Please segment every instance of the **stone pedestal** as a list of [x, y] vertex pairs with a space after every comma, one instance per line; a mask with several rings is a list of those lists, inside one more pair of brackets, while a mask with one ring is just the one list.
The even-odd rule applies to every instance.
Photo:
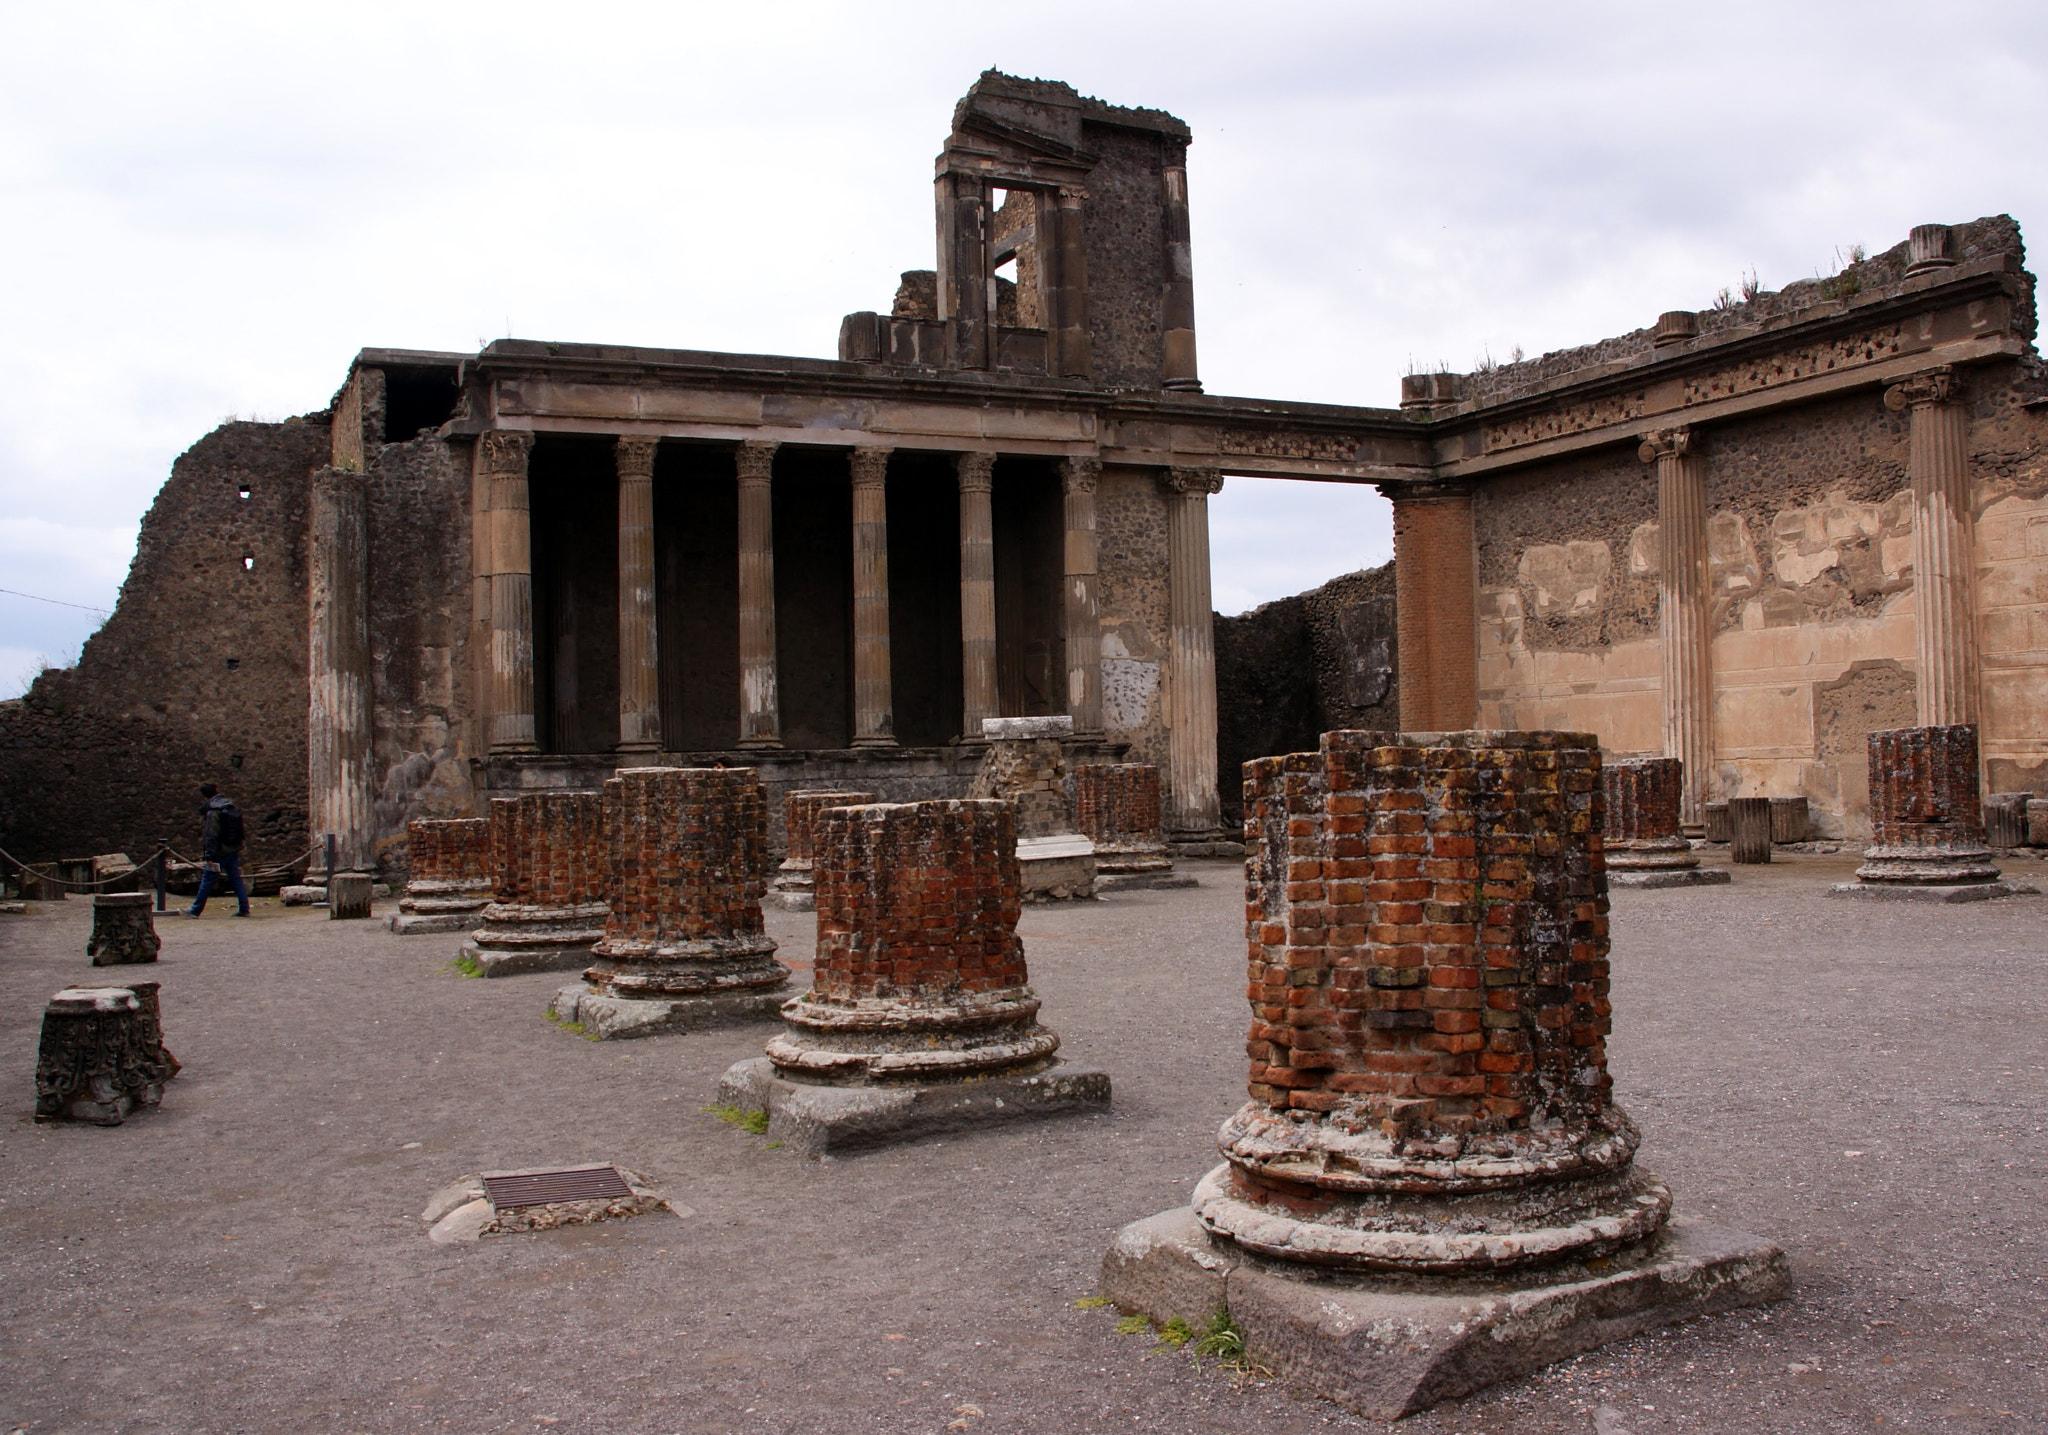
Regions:
[[1832, 891], [1841, 896], [1891, 896], [1943, 901], [1981, 900], [2036, 891], [2030, 884], [2001, 881], [1981, 821], [1977, 734], [1974, 724], [1952, 724], [1870, 732], [1868, 739], [1869, 784], [1873, 839], [1854, 883], [1838, 884]]
[[1073, 719], [1067, 716], [985, 719], [981, 733], [989, 745], [967, 794], [972, 799], [999, 799], [1012, 804], [1023, 900], [1035, 901], [1093, 898], [1097, 863], [1092, 840], [1075, 830], [1067, 808], [1063, 743], [1073, 736]]
[[788, 911], [810, 911], [814, 909], [812, 831], [816, 815], [829, 807], [866, 805], [875, 801], [875, 793], [827, 790], [790, 792], [785, 799], [785, 828], [786, 858], [779, 866], [768, 899]]
[[152, 1107], [160, 1103], [164, 1085], [181, 1067], [162, 1044], [157, 982], [117, 987], [70, 987], [54, 995], [43, 1017], [36, 1073], [36, 1121], [72, 1120], [102, 1125], [119, 1125], [137, 1106]]
[[153, 927], [151, 893], [99, 894], [93, 898], [93, 928], [86, 950], [94, 966], [149, 963], [156, 962], [161, 943]]
[[1703, 836], [1705, 841], [1723, 843], [1730, 841], [1730, 823], [1728, 805], [1725, 801], [1703, 803], [1701, 807]]
[[1983, 812], [1987, 846], [1995, 851], [2020, 847], [2028, 844], [2027, 811], [2030, 793], [1997, 793], [1984, 801]]
[[1164, 840], [1159, 770], [1151, 764], [1078, 764], [1074, 770], [1075, 824], [1095, 847], [1095, 891], [1190, 888], [1199, 885], [1194, 877], [1176, 873]]
[[1731, 875], [1719, 869], [1702, 869], [1680, 825], [1685, 788], [1681, 760], [1674, 758], [1647, 758], [1617, 761], [1603, 765], [1604, 827], [1604, 855], [1610, 886], [1650, 888], [1727, 884]]
[[471, 928], [493, 895], [488, 818], [416, 819], [408, 823], [409, 880], [399, 903], [400, 911], [391, 918], [390, 930], [403, 935], [458, 931]]
[[721, 1083], [720, 1101], [769, 1113], [768, 1135], [809, 1153], [822, 1154], [921, 1135], [957, 1125], [1100, 1107], [1109, 1101], [1108, 1076], [1057, 1061], [1058, 1036], [1040, 1025], [1016, 928], [1021, 902], [1013, 810], [1005, 802], [971, 799], [826, 809], [814, 832], [819, 929], [812, 991], [782, 1006], [787, 1031], [768, 1043], [766, 1057], [734, 1066]]
[[327, 885], [328, 915], [331, 920], [354, 920], [367, 919], [372, 915], [373, 877], [368, 872], [342, 872], [334, 875]]
[[1226, 1303], [1251, 1353], [1310, 1389], [1374, 1417], [1393, 1418], [1628, 1333], [1783, 1294], [1783, 1254], [1753, 1238], [1668, 1229], [1672, 1195], [1661, 1179], [1632, 1165], [1639, 1132], [1613, 1101], [1603, 1045], [1609, 1031], [1607, 901], [1599, 838], [1599, 749], [1591, 735], [1547, 732], [1331, 733], [1317, 751], [1247, 764], [1247, 832], [1259, 838], [1248, 881], [1250, 1101], [1225, 1122], [1218, 1143], [1225, 1160], [1199, 1183], [1191, 1207], [1127, 1226], [1103, 1262], [1102, 1293], [1157, 1320], [1201, 1320]]
[[1812, 834], [1809, 801], [1805, 796], [1771, 798], [1771, 831], [1773, 844], [1782, 845], [1807, 842]]
[[1731, 860], [1738, 864], [1768, 864], [1771, 860], [1772, 838], [1772, 811], [1770, 798], [1730, 798], [1728, 805]]
[[462, 963], [476, 975], [491, 977], [534, 971], [574, 969], [586, 964], [592, 947], [603, 934], [609, 884], [603, 841], [602, 802], [598, 792], [534, 792], [492, 801], [489, 821], [494, 900], [483, 908], [479, 925], [461, 951]]
[[766, 799], [754, 769], [636, 768], [621, 770], [604, 790], [604, 838], [611, 878], [611, 909], [582, 986], [564, 988], [550, 1010], [557, 1021], [577, 1023], [585, 1036], [610, 1039], [773, 1018], [789, 994], [789, 969], [772, 957], [777, 944], [765, 934], [761, 904], [767, 860]]

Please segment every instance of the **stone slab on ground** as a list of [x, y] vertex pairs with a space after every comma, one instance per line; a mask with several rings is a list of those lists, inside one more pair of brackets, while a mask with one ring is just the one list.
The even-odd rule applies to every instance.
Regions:
[[477, 912], [437, 913], [425, 914], [400, 912], [389, 918], [388, 929], [398, 935], [418, 935], [473, 930], [481, 921]]
[[278, 896], [286, 907], [324, 905], [327, 899], [326, 887], [318, 885], [294, 885], [281, 888]]
[[808, 890], [788, 890], [772, 889], [763, 896], [764, 905], [791, 912], [811, 912], [815, 910], [815, 892]]
[[1789, 1289], [1789, 1268], [1783, 1251], [1760, 1238], [1678, 1218], [1638, 1251], [1544, 1276], [1440, 1283], [1283, 1269], [1212, 1238], [1185, 1206], [1133, 1223], [1122, 1230], [1104, 1259], [1099, 1291], [1122, 1308], [1163, 1324], [1177, 1316], [1199, 1331], [1216, 1310], [1227, 1308], [1252, 1357], [1283, 1372], [1287, 1384], [1372, 1418], [1392, 1420], [1662, 1325], [1782, 1299]]
[[1197, 887], [1201, 884], [1193, 875], [1168, 871], [1162, 872], [1098, 873], [1094, 882], [1094, 890], [1097, 896], [1116, 891], [1147, 890], [1181, 890]]
[[1732, 881], [1732, 874], [1724, 868], [1685, 868], [1679, 869], [1627, 871], [1608, 870], [1608, 881], [1610, 888], [1658, 889], [1718, 885], [1726, 884]]
[[538, 944], [531, 948], [507, 947], [481, 947], [471, 941], [461, 948], [460, 957], [476, 968], [471, 974], [489, 978], [558, 971], [580, 970], [589, 966], [592, 960], [590, 944], [563, 947]]
[[1244, 844], [1240, 841], [1216, 840], [1196, 841], [1169, 841], [1166, 845], [1168, 853], [1175, 857], [1195, 858], [1240, 859], [1245, 856]]
[[701, 997], [657, 999], [622, 998], [606, 995], [589, 985], [580, 983], [558, 989], [548, 1008], [549, 1018], [561, 1024], [578, 1026], [581, 1035], [594, 1040], [615, 1040], [727, 1027], [747, 1023], [776, 1021], [782, 1005], [794, 993], [786, 986], [765, 992], [743, 992]]
[[2010, 879], [1970, 884], [1935, 884], [1873, 883], [1859, 880], [1835, 884], [1829, 892], [1830, 896], [1863, 900], [1950, 903], [1978, 902], [2022, 895], [2039, 895], [2040, 889], [2031, 883]]
[[1056, 1061], [1049, 1067], [1027, 1075], [1000, 1075], [956, 1083], [839, 1086], [793, 1082], [779, 1075], [767, 1057], [735, 1063], [719, 1081], [719, 1103], [769, 1114], [768, 1137], [807, 1155], [835, 1155], [1008, 1121], [1099, 1111], [1110, 1104], [1110, 1077], [1098, 1068]]

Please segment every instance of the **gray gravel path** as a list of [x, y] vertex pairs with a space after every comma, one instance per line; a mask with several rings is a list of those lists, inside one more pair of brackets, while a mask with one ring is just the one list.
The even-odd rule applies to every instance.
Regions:
[[[473, 981], [446, 969], [456, 943], [259, 903], [253, 920], [161, 921], [166, 1040], [185, 1065], [161, 1109], [113, 1130], [33, 1125], [31, 1077], [40, 1004], [61, 985], [87, 980], [88, 904], [72, 900], [0, 922], [0, 1431], [1288, 1432], [1385, 1428], [1115, 1333], [1115, 1312], [1076, 1309], [1116, 1228], [1182, 1200], [1214, 1158], [1215, 1127], [1243, 1096], [1241, 886], [1231, 864], [1197, 863], [1204, 887], [1025, 914], [1032, 977], [1069, 1054], [1113, 1073], [1114, 1112], [831, 1162], [804, 1161], [705, 1112], [723, 1067], [759, 1051], [766, 1029], [600, 1045], [556, 1030], [541, 1015], [555, 976]], [[1795, 1262], [1793, 1300], [1623, 1344], [1403, 1423], [1408, 1432], [2044, 1431], [2048, 1413], [2048, 1143], [2048, 897], [1951, 908], [1838, 903], [1821, 895], [1853, 859], [1801, 857], [1738, 872], [1734, 887], [1615, 894], [1615, 1071], [1621, 1098], [1648, 1134], [1641, 1161], [1671, 1180], [1681, 1209], [1778, 1240]], [[641, 1170], [697, 1212], [438, 1248], [416, 1218], [435, 1188], [470, 1171], [608, 1160]], [[811, 917], [770, 914], [786, 957], [808, 958]]]

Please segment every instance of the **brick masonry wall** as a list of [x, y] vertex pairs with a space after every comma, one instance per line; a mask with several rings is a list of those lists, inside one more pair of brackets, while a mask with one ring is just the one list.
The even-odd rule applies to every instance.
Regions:
[[1247, 841], [1254, 844], [1247, 889], [1250, 1094], [1255, 1102], [1309, 1113], [1353, 1109], [1410, 1137], [1526, 1128], [1534, 1111], [1568, 1123], [1590, 1122], [1611, 1100], [1604, 1043], [1610, 1029], [1607, 896], [1599, 846], [1603, 820], [1598, 744], [1584, 733], [1451, 733], [1425, 747], [1378, 732], [1325, 733], [1320, 750], [1248, 764]]
[[1682, 793], [1682, 762], [1675, 758], [1647, 758], [1605, 763], [1601, 773], [1605, 812], [1605, 842], [1609, 845], [1680, 837], [1680, 801]]
[[1101, 846], [1157, 846], [1163, 842], [1159, 774], [1158, 767], [1148, 764], [1078, 764], [1074, 770], [1074, 799], [1076, 828]]
[[561, 908], [608, 900], [609, 876], [603, 829], [602, 795], [595, 792], [545, 792], [492, 801], [489, 820], [495, 896], [499, 904]]
[[767, 856], [766, 798], [752, 769], [672, 768], [627, 768], [603, 786], [602, 819], [611, 908], [605, 929], [607, 942], [713, 941], [763, 933], [762, 897]]
[[1022, 945], [1015, 928], [1022, 908], [1013, 816], [1008, 803], [991, 800], [955, 800], [826, 810], [817, 821], [814, 837], [818, 933], [813, 988], [822, 999], [844, 1001], [871, 998], [934, 1000], [1022, 988], [1028, 980]]
[[786, 860], [793, 863], [810, 863], [813, 857], [813, 831], [817, 814], [831, 807], [864, 805], [877, 801], [872, 791], [791, 791], [785, 797]]
[[407, 826], [410, 880], [414, 881], [459, 882], [490, 878], [492, 863], [489, 819], [479, 818], [413, 819]]
[[1985, 840], [1981, 811], [1976, 727], [1968, 725], [1905, 728], [1873, 732], [1869, 736], [1870, 801], [1875, 845], [1882, 847], [1909, 846], [1936, 849], [1957, 846], [1981, 849]]

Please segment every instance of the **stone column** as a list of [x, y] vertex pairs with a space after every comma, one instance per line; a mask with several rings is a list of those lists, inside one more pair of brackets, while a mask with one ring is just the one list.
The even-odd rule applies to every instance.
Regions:
[[1050, 287], [1053, 299], [1051, 320], [1055, 369], [1062, 376], [1086, 377], [1092, 372], [1092, 344], [1089, 311], [1085, 229], [1082, 210], [1087, 194], [1078, 188], [1062, 186], [1055, 201], [1049, 197], [1040, 206], [1041, 218], [1051, 221], [1051, 233], [1041, 252], [1053, 266], [1054, 280]]
[[1161, 480], [1168, 491], [1169, 609], [1171, 639], [1168, 699], [1169, 750], [1166, 823], [1169, 833], [1189, 839], [1217, 832], [1220, 826], [1217, 763], [1217, 709], [1207, 511], [1207, 499], [1223, 487], [1223, 476], [1214, 468], [1175, 468], [1166, 470]]
[[362, 474], [328, 467], [313, 474], [309, 542], [309, 604], [308, 815], [312, 837], [335, 834], [340, 869], [361, 870], [369, 863], [374, 791], [370, 770], [372, 727], [370, 653], [368, 625], [368, 546], [366, 481]]
[[1396, 577], [1397, 675], [1401, 727], [1412, 732], [1444, 732], [1471, 729], [1477, 721], [1476, 575], [1471, 494], [1466, 488], [1447, 484], [1431, 484], [1393, 490]]
[[1170, 390], [1201, 391], [1197, 363], [1190, 221], [1185, 163], [1170, 163], [1162, 170], [1165, 279], [1162, 292], [1163, 388]]
[[988, 260], [988, 184], [976, 175], [951, 172], [936, 177], [939, 236], [938, 267], [936, 274], [938, 317], [947, 322], [953, 364], [964, 369], [988, 369], [991, 365], [993, 317], [989, 300], [991, 272]]
[[618, 482], [619, 719], [618, 755], [621, 766], [651, 762], [662, 746], [659, 692], [652, 479], [657, 440], [649, 438], [620, 438], [614, 447]]
[[893, 731], [886, 480], [890, 449], [861, 447], [851, 450], [852, 491], [854, 634], [854, 731], [852, 741], [855, 747], [895, 747]]
[[975, 743], [982, 739], [982, 721], [1000, 715], [997, 681], [992, 499], [993, 453], [964, 453], [956, 458], [959, 495], [961, 602], [961, 626], [963, 649], [963, 739]]
[[536, 730], [530, 513], [527, 469], [534, 438], [530, 432], [494, 430], [480, 436], [476, 459], [489, 487], [491, 557], [488, 568], [491, 606], [489, 747], [492, 753], [527, 753], [537, 750]]
[[743, 442], [737, 452], [738, 496], [738, 549], [741, 689], [741, 723], [738, 745], [743, 748], [780, 748], [771, 477], [776, 443]]
[[1103, 733], [1101, 706], [1101, 644], [1097, 587], [1098, 557], [1095, 499], [1101, 465], [1098, 458], [1075, 457], [1062, 460], [1065, 535], [1063, 627], [1066, 653], [1068, 712], [1073, 718], [1076, 737], [1099, 738]]
[[1701, 806], [1711, 795], [1713, 701], [1710, 642], [1711, 604], [1704, 463], [1692, 449], [1690, 430], [1681, 428], [1648, 435], [1638, 451], [1642, 462], [1655, 462], [1658, 482], [1663, 737], [1665, 755], [1683, 763], [1679, 818], [1684, 826], [1702, 824]]
[[1953, 378], [1949, 366], [1941, 366], [1891, 387], [1884, 397], [1889, 409], [1910, 411], [1909, 465], [1913, 496], [1914, 587], [1918, 668], [1916, 695], [1918, 724], [1923, 727], [1968, 724], [1977, 722], [1977, 658], [1974, 627], [1972, 521], [1967, 458], [1967, 411], [1951, 399]]

